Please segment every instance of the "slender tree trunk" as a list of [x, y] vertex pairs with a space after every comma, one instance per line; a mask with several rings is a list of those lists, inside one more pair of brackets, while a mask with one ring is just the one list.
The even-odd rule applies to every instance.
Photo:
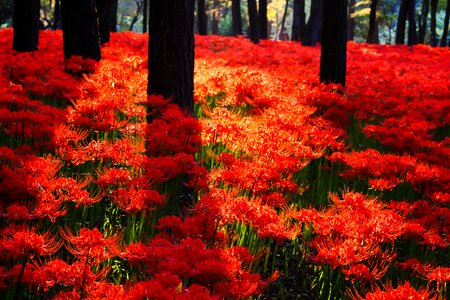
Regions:
[[379, 44], [378, 28], [377, 13], [378, 0], [372, 0], [371, 3], [370, 8], [369, 27], [368, 34], [366, 42], [369, 44]]
[[267, 9], [267, 0], [259, 0], [259, 13], [260, 33], [260, 38], [263, 39], [268, 39], [268, 28]]
[[[285, 8], [284, 11], [282, 20], [281, 27], [279, 35], [280, 37], [286, 33], [287, 35], [287, 31], [285, 27], [285, 23], [287, 15], [288, 8], [289, 4], [289, 0], [286, 0]], [[289, 39], [288, 36], [282, 39], [287, 40]]]
[[296, 41], [300, 41], [306, 26], [305, 21], [306, 16], [305, 11], [305, 0], [294, 0], [294, 4], [293, 23], [291, 35], [291, 40]]
[[129, 31], [133, 31], [133, 28], [136, 22], [138, 21], [139, 17], [140, 14], [143, 8], [143, 3], [141, 2], [136, 2], [137, 6], [135, 14], [132, 19], [131, 23], [130, 24]]
[[430, 27], [430, 45], [434, 47], [437, 46], [438, 41], [437, 43], [436, 24], [436, 20], [437, 10], [438, 0], [431, 0], [430, 5], [431, 10]]
[[110, 41], [110, 37], [111, 27], [110, 25], [113, 11], [112, 12], [113, 5], [114, 0], [96, 0], [97, 13], [98, 17], [98, 23], [100, 39], [101, 44], [107, 43]]
[[143, 30], [142, 28], [143, 33], [146, 33], [148, 29], [148, 1], [150, 0], [143, 0]]
[[323, 0], [314, 0], [311, 4], [310, 16], [306, 26], [305, 33], [302, 39], [302, 45], [307, 46], [315, 46], [317, 42], [321, 39], [322, 25], [322, 14]]
[[348, 39], [349, 41], [353, 41], [354, 40], [355, 28], [355, 19], [353, 16], [353, 15], [355, 12], [355, 8], [356, 0], [349, 0], [348, 17]]
[[110, 18], [111, 16], [110, 23], [110, 31], [113, 32], [117, 32], [117, 20], [118, 4], [118, 0], [112, 0], [112, 4], [111, 13]]
[[415, 13], [415, 0], [410, 0], [410, 5], [408, 11], [408, 46], [412, 46], [417, 44], [417, 31]]
[[242, 35], [242, 22], [241, 13], [240, 0], [232, 0], [232, 20], [233, 34], [234, 36], [241, 35]]
[[39, 29], [40, 23], [39, 19], [40, 15], [40, 0], [14, 0], [13, 26], [14, 30], [12, 48], [19, 52], [23, 52], [34, 51], [38, 49], [39, 35]]
[[450, 0], [447, 0], [447, 3], [445, 16], [444, 20], [443, 33], [441, 38], [440, 45], [441, 47], [445, 47], [447, 44], [447, 39], [449, 22], [450, 14]]
[[346, 61], [347, 29], [347, 10], [348, 4], [347, 0], [324, 0], [323, 7], [323, 26], [321, 51], [320, 74], [320, 81], [326, 83], [338, 83], [345, 87], [346, 79]]
[[426, 33], [427, 27], [427, 21], [429, 10], [429, 4], [430, 0], [423, 0], [422, 3], [421, 16], [421, 20], [419, 23], [419, 30], [418, 43], [420, 44], [424, 44], [425, 42]]
[[200, 35], [207, 35], [207, 20], [206, 11], [205, 0], [198, 0], [197, 6], [198, 26], [198, 31]]
[[259, 43], [259, 38], [260, 40], [259, 33], [259, 28], [258, 15], [256, 3], [256, 0], [248, 0], [248, 5], [249, 23], [249, 36], [251, 41], [256, 44]]
[[396, 35], [395, 43], [398, 45], [403, 44], [404, 44], [405, 40], [406, 20], [407, 19], [410, 2], [410, 0], [402, 0], [400, 7], [397, 24]]
[[60, 0], [55, 0], [54, 13], [54, 15], [52, 27], [53, 30], [60, 29], [62, 28], [61, 23], [61, 19], [60, 4]]
[[220, 9], [219, 0], [214, 0], [213, 4], [213, 8], [212, 27], [212, 34], [214, 35], [218, 35], [219, 33], [219, 19]]
[[148, 86], [147, 93], [150, 95], [157, 94], [173, 100], [183, 110], [189, 115], [193, 115], [193, 93], [194, 87], [193, 83], [194, 69], [194, 2], [191, 0], [150, 0], [150, 18], [149, 35]]
[[99, 34], [95, 3], [95, 0], [79, 0], [75, 1], [67, 0], [62, 0], [61, 5], [63, 36], [63, 45], [65, 58], [69, 58], [72, 56], [81, 56], [84, 58], [90, 58], [98, 61], [101, 59]]

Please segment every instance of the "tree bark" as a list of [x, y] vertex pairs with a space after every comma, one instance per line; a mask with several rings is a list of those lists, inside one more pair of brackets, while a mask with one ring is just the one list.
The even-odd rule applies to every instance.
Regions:
[[146, 33], [148, 29], [148, 1], [150, 0], [143, 0], [143, 30], [142, 28], [143, 33]]
[[267, 8], [267, 0], [259, 0], [259, 14], [260, 34], [260, 38], [263, 39], [268, 39], [268, 27]]
[[114, 1], [115, 0], [96, 0], [96, 4], [98, 19], [98, 23], [100, 40], [101, 44], [108, 43], [110, 40], [111, 24], [110, 26], [113, 11]]
[[241, 35], [242, 35], [242, 22], [241, 13], [240, 0], [232, 0], [232, 20], [233, 34], [234, 36]]
[[282, 20], [281, 27], [279, 35], [279, 37], [283, 37], [282, 36], [284, 37], [279, 39], [281, 40], [289, 40], [289, 39], [288, 35], [287, 30], [285, 27], [285, 22], [286, 20], [289, 3], [289, 0], [286, 0], [285, 8], [284, 11]]
[[434, 47], [437, 46], [438, 40], [437, 42], [436, 25], [436, 20], [437, 10], [438, 0], [431, 0], [430, 5], [431, 10], [430, 23], [430, 45]]
[[378, 0], [373, 0], [371, 1], [370, 10], [369, 25], [368, 34], [366, 42], [369, 44], [379, 44], [378, 28], [377, 13]]
[[418, 43], [420, 44], [424, 44], [425, 42], [426, 33], [427, 27], [427, 21], [429, 10], [429, 4], [430, 0], [423, 0], [422, 3], [421, 16], [421, 20], [419, 24], [419, 30]]
[[54, 15], [52, 27], [53, 30], [60, 29], [62, 28], [61, 21], [60, 1], [61, 0], [55, 0], [54, 13]]
[[347, 0], [324, 0], [323, 7], [323, 23], [320, 69], [320, 81], [324, 83], [336, 83], [345, 86], [346, 80], [346, 56], [347, 34], [347, 10], [348, 4]]
[[348, 39], [349, 41], [353, 41], [354, 40], [355, 28], [355, 20], [353, 16], [352, 16], [355, 12], [355, 8], [356, 0], [349, 0], [348, 17]]
[[112, 0], [111, 16], [110, 23], [110, 31], [113, 32], [117, 32], [117, 20], [118, 4], [118, 0]]
[[249, 36], [251, 41], [256, 44], [259, 43], [260, 36], [259, 35], [258, 13], [257, 11], [256, 0], [248, 0], [248, 5], [249, 23]]
[[444, 22], [443, 33], [441, 38], [440, 45], [441, 47], [445, 47], [447, 44], [447, 39], [449, 22], [450, 14], [450, 0], [447, 0], [446, 12], [445, 15]]
[[311, 2], [310, 16], [306, 26], [305, 33], [302, 39], [302, 45], [307, 46], [315, 46], [321, 38], [322, 26], [322, 14], [323, 0], [315, 0]]
[[13, 37], [13, 43], [12, 48], [19, 52], [23, 52], [34, 51], [38, 49], [40, 19], [39, 21], [40, 13], [40, 0], [14, 0], [13, 26], [14, 30]]
[[306, 17], [305, 10], [305, 0], [294, 0], [293, 24], [292, 29], [291, 36], [291, 40], [296, 41], [300, 41], [301, 39], [306, 26], [305, 21]]
[[198, 0], [197, 7], [198, 26], [198, 30], [200, 35], [207, 35], [207, 20], [206, 11], [205, 0]]
[[395, 42], [397, 45], [404, 44], [405, 40], [406, 21], [408, 14], [410, 2], [410, 0], [402, 0], [400, 7], [397, 23], [396, 35]]
[[214, 35], [218, 35], [219, 33], [219, 17], [220, 9], [219, 2], [218, 0], [214, 0], [213, 4], [213, 8], [212, 25], [212, 34]]
[[194, 85], [193, 81], [194, 71], [194, 2], [191, 0], [150, 0], [149, 54], [148, 65], [149, 72], [148, 77], [148, 86], [147, 93], [150, 95], [157, 94], [173, 100], [183, 110], [189, 115], [193, 115], [193, 95]]
[[417, 44], [417, 34], [415, 12], [415, 0], [410, 0], [410, 3], [408, 11], [408, 46], [412, 46]]
[[61, 5], [63, 36], [63, 41], [64, 55], [66, 59], [72, 56], [81, 56], [84, 58], [90, 58], [98, 61], [101, 59], [99, 34], [95, 3], [95, 0], [79, 0], [75, 1], [67, 0], [62, 0]]

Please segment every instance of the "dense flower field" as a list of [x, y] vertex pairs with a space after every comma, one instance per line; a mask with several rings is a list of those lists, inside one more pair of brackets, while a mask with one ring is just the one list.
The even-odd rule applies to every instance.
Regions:
[[[39, 52], [18, 54], [10, 50], [12, 30], [1, 30], [0, 37], [0, 297], [4, 299], [218, 299], [258, 298], [263, 299], [448, 299], [450, 275], [450, 48], [348, 45], [348, 88], [318, 84], [320, 48], [303, 47], [296, 43], [265, 41], [255, 46], [245, 39], [208, 36], [196, 38], [195, 98], [197, 119], [185, 116], [174, 103], [157, 96], [146, 97], [147, 63], [147, 36], [130, 33], [113, 34], [111, 43], [102, 49], [103, 59], [99, 64], [76, 58], [63, 62], [61, 32], [41, 32]], [[146, 123], [146, 110], [151, 115], [152, 123]]]

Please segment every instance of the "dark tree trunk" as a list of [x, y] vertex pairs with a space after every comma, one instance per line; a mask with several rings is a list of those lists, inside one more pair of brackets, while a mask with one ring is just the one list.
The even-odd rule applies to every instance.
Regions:
[[150, 95], [157, 94], [173, 100], [183, 110], [189, 115], [193, 115], [193, 93], [194, 87], [193, 83], [194, 67], [194, 1], [190, 0], [150, 0], [150, 20], [149, 33], [148, 88], [147, 93]]
[[248, 4], [249, 24], [249, 36], [251, 41], [256, 44], [259, 43], [259, 31], [258, 14], [257, 9], [256, 0], [248, 0]]
[[143, 28], [142, 30], [144, 34], [145, 33], [146, 33], [148, 29], [148, 1], [150, 0], [143, 0], [143, 25], [142, 23]]
[[355, 11], [356, 0], [349, 0], [348, 17], [348, 39], [349, 41], [353, 41], [354, 40], [355, 28], [355, 19], [352, 15], [356, 12]]
[[60, 29], [62, 28], [61, 21], [60, 1], [61, 0], [55, 0], [54, 13], [54, 17], [52, 27], [53, 30]]
[[315, 0], [311, 2], [310, 16], [306, 26], [305, 33], [302, 39], [302, 45], [307, 46], [315, 46], [317, 42], [321, 39], [322, 23], [322, 13], [323, 0]]
[[425, 42], [426, 33], [427, 27], [427, 21], [429, 10], [429, 4], [430, 0], [423, 0], [422, 4], [421, 15], [421, 19], [419, 23], [419, 28], [418, 43], [420, 44], [424, 44]]
[[95, 1], [93, 0], [78, 0], [74, 1], [68, 0], [62, 0], [61, 5], [63, 36], [63, 45], [65, 58], [69, 58], [72, 56], [81, 56], [84, 58], [90, 58], [98, 61], [101, 59], [99, 35]]
[[437, 42], [436, 25], [436, 18], [437, 10], [438, 0], [431, 0], [430, 5], [431, 10], [430, 27], [430, 45], [434, 47], [437, 46]]
[[114, 0], [96, 0], [97, 13], [98, 17], [98, 23], [100, 40], [101, 44], [108, 43], [110, 40], [111, 24], [110, 26], [113, 10]]
[[378, 0], [372, 0], [371, 3], [370, 8], [369, 27], [368, 34], [366, 42], [369, 44], [379, 44], [378, 27], [378, 22], [376, 17], [378, 2]]
[[39, 21], [40, 13], [40, 0], [14, 0], [13, 26], [14, 30], [13, 37], [13, 43], [12, 48], [19, 52], [23, 52], [34, 51], [38, 49], [40, 19]]
[[397, 45], [404, 44], [405, 39], [406, 21], [408, 15], [409, 7], [411, 0], [402, 0], [399, 11], [398, 19], [397, 24], [396, 35], [395, 42]]
[[415, 0], [410, 0], [410, 3], [408, 11], [408, 46], [412, 46], [417, 44], [417, 30], [416, 26], [415, 9]]
[[260, 38], [263, 39], [267, 39], [268, 37], [268, 28], [267, 9], [267, 0], [259, 0], [259, 13], [260, 33]]
[[447, 0], [447, 3], [445, 17], [444, 22], [443, 33], [441, 38], [440, 45], [441, 47], [445, 47], [447, 44], [448, 27], [449, 23], [450, 13], [450, 0]]
[[233, 34], [234, 36], [241, 35], [242, 35], [242, 20], [241, 15], [240, 0], [232, 0], [232, 20]]
[[213, 4], [213, 8], [212, 25], [212, 34], [214, 35], [218, 35], [219, 33], [219, 17], [220, 9], [219, 2], [218, 0], [214, 0]]
[[323, 20], [320, 71], [320, 81], [324, 83], [338, 83], [345, 87], [346, 79], [346, 56], [347, 34], [347, 10], [348, 4], [347, 0], [324, 0], [323, 7]]
[[110, 31], [113, 32], [117, 32], [117, 20], [118, 4], [118, 0], [112, 0], [111, 16], [110, 23]]
[[198, 22], [198, 30], [200, 35], [207, 35], [207, 20], [206, 11], [205, 0], [198, 0], [197, 10]]
[[293, 24], [292, 29], [291, 36], [291, 40], [296, 41], [300, 41], [301, 39], [306, 26], [305, 21], [306, 16], [305, 11], [305, 0], [294, 0]]
[[289, 0], [286, 0], [285, 8], [284, 11], [281, 26], [280, 32], [279, 34], [280, 40], [289, 40], [289, 38], [287, 30], [285, 27], [285, 23], [287, 15], [288, 8], [289, 2]]

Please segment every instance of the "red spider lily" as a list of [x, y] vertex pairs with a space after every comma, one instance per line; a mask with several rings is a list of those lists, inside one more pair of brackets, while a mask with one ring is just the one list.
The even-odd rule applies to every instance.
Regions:
[[55, 235], [48, 231], [44, 234], [37, 234], [34, 229], [30, 229], [23, 227], [13, 226], [2, 230], [1, 234], [2, 238], [0, 241], [0, 247], [2, 250], [2, 255], [6, 257], [11, 257], [16, 259], [21, 258], [33, 258], [37, 255], [51, 255], [58, 251], [62, 245], [62, 241]]
[[77, 236], [73, 235], [71, 231], [67, 228], [59, 230], [59, 232], [66, 242], [65, 247], [69, 251], [79, 259], [91, 260], [98, 264], [100, 262], [115, 256], [119, 253], [118, 242], [120, 240], [121, 236], [117, 234], [106, 238], [104, 238], [101, 232], [96, 228], [92, 229], [82, 228]]
[[386, 285], [383, 289], [379, 287], [376, 287], [373, 292], [370, 292], [365, 295], [365, 298], [356, 292], [350, 292], [348, 293], [351, 299], [358, 300], [356, 299], [375, 300], [391, 300], [426, 299], [437, 299], [437, 295], [432, 295], [432, 292], [427, 289], [422, 289], [416, 290], [412, 287], [411, 287], [409, 282], [405, 282], [404, 284], [397, 287], [393, 289], [392, 284]]

